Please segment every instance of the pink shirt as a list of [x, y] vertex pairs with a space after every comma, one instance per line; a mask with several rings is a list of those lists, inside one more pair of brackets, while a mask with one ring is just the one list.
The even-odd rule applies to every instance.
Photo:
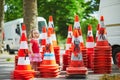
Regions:
[[39, 44], [37, 39], [31, 39], [30, 43], [32, 44], [32, 49], [33, 53], [39, 53]]

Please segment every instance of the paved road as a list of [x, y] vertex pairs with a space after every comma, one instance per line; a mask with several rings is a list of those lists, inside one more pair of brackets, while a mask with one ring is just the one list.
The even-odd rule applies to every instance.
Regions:
[[[10, 75], [11, 71], [15, 70], [14, 69], [14, 55], [9, 55], [6, 53], [4, 54], [0, 54], [0, 80], [10, 80]], [[8, 61], [7, 62], [7, 60], [8, 60]], [[9, 62], [9, 60], [10, 60], [10, 61]]]
[[[5, 54], [0, 54], [0, 80], [10, 80], [10, 75], [11, 71], [15, 70], [14, 69], [14, 55], [10, 55], [7, 53], [3, 53]], [[70, 80], [72, 79], [67, 79], [65, 78], [66, 74], [65, 71], [61, 71], [61, 76], [60, 74], [59, 78], [54, 78], [50, 79], [46, 78], [36, 78], [33, 80]], [[98, 80], [100, 79], [98, 78], [104, 74], [93, 74], [93, 72], [89, 70], [89, 72], [86, 79], [78, 79], [81, 80]], [[114, 68], [113, 69], [113, 70], [111, 74], [111, 75], [116, 74], [120, 74], [120, 71], [118, 69]], [[10, 59], [12, 60], [8, 62], [8, 61], [5, 60]], [[73, 79], [71, 80], [75, 80], [77, 79]], [[61, 52], [64, 53], [64, 51]]]

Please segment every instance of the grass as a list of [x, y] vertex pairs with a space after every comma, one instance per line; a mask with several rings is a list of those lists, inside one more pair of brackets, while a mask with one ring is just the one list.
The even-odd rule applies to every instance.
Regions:
[[120, 80], [120, 74], [113, 75], [103, 74], [105, 75], [101, 76], [99, 80]]
[[13, 60], [11, 58], [7, 58], [6, 61], [8, 61], [8, 62]]

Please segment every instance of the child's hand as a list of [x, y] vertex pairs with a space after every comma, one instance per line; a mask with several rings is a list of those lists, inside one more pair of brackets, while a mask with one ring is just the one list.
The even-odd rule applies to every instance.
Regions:
[[33, 52], [32, 54], [31, 52], [31, 56], [34, 56]]

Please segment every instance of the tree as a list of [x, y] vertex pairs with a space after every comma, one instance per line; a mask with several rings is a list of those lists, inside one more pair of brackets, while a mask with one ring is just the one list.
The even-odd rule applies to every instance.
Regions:
[[2, 40], [3, 35], [2, 34], [4, 22], [4, 6], [5, 0], [0, 0], [0, 38], [1, 36], [0, 41], [0, 50], [2, 50], [2, 46], [3, 38]]
[[21, 0], [6, 0], [5, 3], [6, 10], [5, 11], [5, 22], [13, 20], [18, 18], [22, 18], [23, 16], [23, 1]]
[[24, 23], [26, 24], [27, 28], [27, 32], [28, 36], [27, 34], [28, 37], [30, 33], [30, 31], [32, 28], [36, 28], [37, 26], [37, 0], [23, 0], [23, 8], [24, 12], [23, 10], [24, 18]]
[[[48, 21], [48, 16], [51, 15], [53, 16], [55, 27], [55, 29], [58, 35], [62, 36], [62, 40], [64, 38], [66, 38], [67, 34], [67, 29], [69, 24], [73, 24], [74, 22], [74, 15], [77, 15], [75, 14], [79, 15], [81, 24], [84, 21], [89, 20], [87, 19], [92, 18], [91, 15], [89, 15], [93, 13], [93, 12], [98, 10], [99, 4], [99, 0], [98, 1], [96, 0], [91, 0], [87, 2], [86, 2], [83, 0], [38, 0], [38, 16], [44, 16]], [[84, 31], [83, 34], [85, 34]], [[85, 26], [80, 26], [83, 27]], [[90, 19], [92, 20], [94, 19]], [[86, 24], [85, 22], [84, 24]], [[92, 25], [94, 25], [93, 23]]]

